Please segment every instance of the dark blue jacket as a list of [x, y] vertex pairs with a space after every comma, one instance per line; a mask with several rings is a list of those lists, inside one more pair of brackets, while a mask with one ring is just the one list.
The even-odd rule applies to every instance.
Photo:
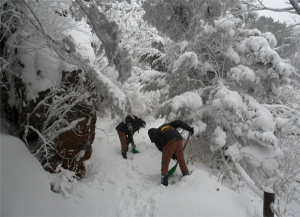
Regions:
[[[147, 123], [145, 121], [140, 118], [136, 117], [138, 116], [133, 115], [133, 117], [129, 115], [125, 118], [125, 123], [123, 122], [120, 123], [115, 129], [118, 131], [125, 133], [129, 140], [129, 142], [132, 142], [132, 138], [133, 134], [137, 131], [139, 131], [139, 126], [143, 126]], [[132, 135], [128, 128], [128, 124], [132, 124], [132, 130], [133, 128]]]
[[153, 128], [148, 131], [148, 134], [152, 143], [153, 141], [157, 147], [161, 152], [163, 148], [163, 147], [172, 141], [179, 138], [180, 139], [182, 139], [181, 134], [175, 129], [180, 128], [181, 128], [190, 132], [194, 131], [192, 130], [194, 129], [184, 122], [180, 120], [176, 120], [169, 123], [164, 124], [162, 125], [158, 128], [157, 129]]

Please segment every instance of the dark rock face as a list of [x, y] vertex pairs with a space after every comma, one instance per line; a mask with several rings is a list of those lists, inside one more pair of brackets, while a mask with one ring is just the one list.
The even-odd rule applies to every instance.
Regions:
[[[60, 134], [54, 138], [54, 143], [56, 146], [56, 150], [51, 153], [51, 160], [44, 161], [44, 168], [52, 173], [58, 165], [61, 164], [63, 168], [75, 171], [78, 177], [83, 177], [85, 172], [84, 162], [90, 158], [92, 153], [92, 144], [94, 140], [95, 134], [96, 115], [97, 99], [96, 90], [93, 81], [87, 78], [84, 84], [84, 93], [88, 92], [90, 94], [87, 98], [87, 100], [75, 104], [70, 102], [67, 103], [75, 105], [66, 114], [64, 119], [68, 120], [70, 122], [80, 119], [84, 119], [78, 122], [73, 128], [65, 131]], [[76, 86], [79, 86], [81, 81], [79, 77], [80, 71], [75, 71], [71, 72], [63, 72], [63, 83], [67, 85], [66, 89], [70, 88], [72, 89]], [[89, 105], [85, 102], [90, 102], [90, 105]]]
[[[26, 86], [20, 78], [14, 77], [14, 86], [16, 94], [16, 104], [13, 108], [9, 108], [8, 103], [9, 97], [1, 97], [5, 107], [6, 116], [10, 115], [13, 110], [18, 117], [16, 118], [19, 131], [19, 137], [25, 141], [31, 142], [35, 141], [36, 146], [31, 151], [35, 153], [45, 169], [50, 172], [54, 172], [59, 164], [64, 168], [75, 172], [79, 178], [83, 177], [85, 172], [85, 167], [84, 162], [90, 158], [92, 153], [92, 145], [95, 135], [96, 112], [97, 106], [97, 95], [93, 80], [87, 76], [83, 76], [81, 70], [69, 72], [62, 72], [62, 81], [60, 86], [54, 90], [47, 90], [39, 93], [38, 97], [34, 100], [27, 101], [26, 96]], [[38, 135], [37, 130], [44, 137], [43, 139]]]

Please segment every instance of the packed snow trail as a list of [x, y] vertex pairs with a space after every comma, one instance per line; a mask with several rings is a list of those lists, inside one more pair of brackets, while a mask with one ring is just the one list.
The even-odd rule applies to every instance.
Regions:
[[[53, 193], [50, 189], [49, 178], [54, 176], [45, 171], [37, 160], [28, 150], [23, 142], [18, 138], [5, 135], [1, 135], [1, 185], [6, 187], [1, 189], [1, 216], [81, 216], [144, 217], [169, 216], [242, 217], [262, 217], [262, 201], [245, 193], [239, 194], [217, 183], [217, 177], [211, 175], [203, 165], [192, 166], [188, 165], [191, 175], [182, 177], [179, 167], [169, 179], [169, 187], [160, 184], [160, 175], [161, 153], [149, 139], [147, 133], [148, 129], [160, 126], [165, 120], [144, 119], [147, 121], [147, 127], [134, 135], [135, 142], [140, 153], [136, 154], [129, 152], [127, 161], [122, 158], [120, 142], [115, 129], [117, 123], [109, 119], [102, 119], [97, 125], [95, 140], [93, 144], [93, 154], [87, 165], [86, 177], [76, 183], [71, 183], [66, 179], [62, 179], [62, 185], [65, 189], [64, 195]], [[170, 169], [176, 162], [172, 160], [170, 164]]]
[[[173, 176], [169, 178], [169, 186], [166, 187], [160, 184], [160, 176], [161, 154], [153, 143], [150, 142], [147, 133], [148, 129], [159, 126], [164, 123], [163, 119], [157, 120], [151, 119], [147, 120], [147, 127], [135, 133], [134, 138], [135, 142], [140, 153], [136, 154], [131, 153], [131, 146], [129, 146], [128, 159], [123, 159], [121, 155], [120, 141], [114, 128], [117, 124], [110, 121], [106, 123], [101, 123], [102, 129], [97, 129], [96, 140], [93, 145], [93, 156], [91, 160], [91, 164], [100, 164], [98, 171], [92, 171], [100, 174], [104, 173], [106, 182], [111, 184], [120, 198], [118, 208], [116, 215], [121, 216], [227, 216], [261, 216], [261, 205], [257, 199], [240, 195], [224, 187], [209, 177], [207, 173], [192, 166], [188, 165], [192, 175], [186, 177], [182, 177], [179, 166]], [[176, 162], [172, 160], [170, 164], [170, 169]], [[99, 141], [100, 137], [104, 140]]]

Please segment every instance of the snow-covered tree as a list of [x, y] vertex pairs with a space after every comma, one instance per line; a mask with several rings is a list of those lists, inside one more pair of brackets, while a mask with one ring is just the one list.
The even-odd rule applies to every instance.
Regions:
[[[246, 183], [260, 196], [262, 188], [261, 179], [269, 180], [261, 168], [273, 169], [263, 160], [283, 156], [279, 144], [275, 118], [272, 109], [262, 103], [274, 103], [274, 98], [280, 96], [282, 86], [289, 84], [291, 76], [297, 76], [297, 70], [293, 67], [276, 52], [277, 40], [272, 32], [264, 32], [247, 27], [246, 23], [257, 18], [257, 13], [250, 11], [250, 4], [241, 4], [237, 2], [213, 4], [207, 7], [209, 3], [205, 1], [192, 2], [188, 1], [146, 1], [143, 6], [146, 12], [144, 18], [159, 30], [159, 33], [170, 37], [174, 42], [168, 43], [163, 58], [168, 67], [167, 73], [163, 74], [163, 79], [154, 79], [147, 86], [147, 90], [160, 89], [162, 103], [157, 112], [156, 117], [163, 116], [168, 120], [183, 119], [194, 126], [196, 135], [189, 152], [189, 157], [192, 162], [199, 159], [214, 168], [221, 168], [227, 171], [234, 183], [235, 188]], [[215, 11], [209, 21], [205, 19], [206, 15], [203, 11], [203, 7], [210, 11]], [[255, 153], [259, 150], [264, 150], [266, 154], [259, 159], [255, 159]], [[234, 172], [243, 178], [242, 182], [238, 181]], [[255, 186], [248, 181], [250, 176], [254, 180]], [[256, 171], [251, 173], [246, 178], [245, 171]], [[297, 111], [293, 117], [297, 117]], [[187, 20], [185, 14], [189, 15]]]
[[[100, 41], [106, 46], [106, 58], [119, 69], [119, 78], [121, 82], [127, 79], [131, 72], [131, 64], [126, 53], [120, 52], [118, 44], [118, 29], [116, 24], [107, 20], [105, 16], [92, 2], [88, 3], [78, 0], [79, 8], [70, 1], [60, 2], [53, 2], [48, 0], [36, 1], [23, 1], [8, 1], [1, 4], [1, 13], [4, 19], [1, 23], [1, 44], [6, 45], [1, 48], [1, 61], [5, 63], [1, 69], [2, 85], [5, 91], [1, 91], [6, 113], [10, 113], [20, 128], [18, 134], [25, 141], [32, 139], [37, 139], [36, 147], [30, 148], [35, 153], [46, 169], [53, 172], [58, 165], [76, 172], [78, 176], [83, 176], [85, 168], [83, 162], [91, 156], [91, 145], [94, 139], [96, 115], [108, 109], [112, 115], [117, 114], [124, 116], [131, 108], [130, 102], [123, 92], [114, 84], [93, 66], [96, 59], [92, 45]], [[82, 14], [88, 19], [90, 26], [82, 18]]]

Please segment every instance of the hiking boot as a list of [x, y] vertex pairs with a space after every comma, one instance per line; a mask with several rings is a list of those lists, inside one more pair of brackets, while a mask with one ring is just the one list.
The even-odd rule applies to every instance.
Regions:
[[183, 172], [182, 175], [185, 176], [190, 175], [188, 170], [187, 172]]
[[166, 186], [168, 186], [168, 175], [163, 175], [161, 178], [161, 183]]
[[127, 152], [126, 151], [122, 151], [122, 157], [125, 159], [127, 159]]

